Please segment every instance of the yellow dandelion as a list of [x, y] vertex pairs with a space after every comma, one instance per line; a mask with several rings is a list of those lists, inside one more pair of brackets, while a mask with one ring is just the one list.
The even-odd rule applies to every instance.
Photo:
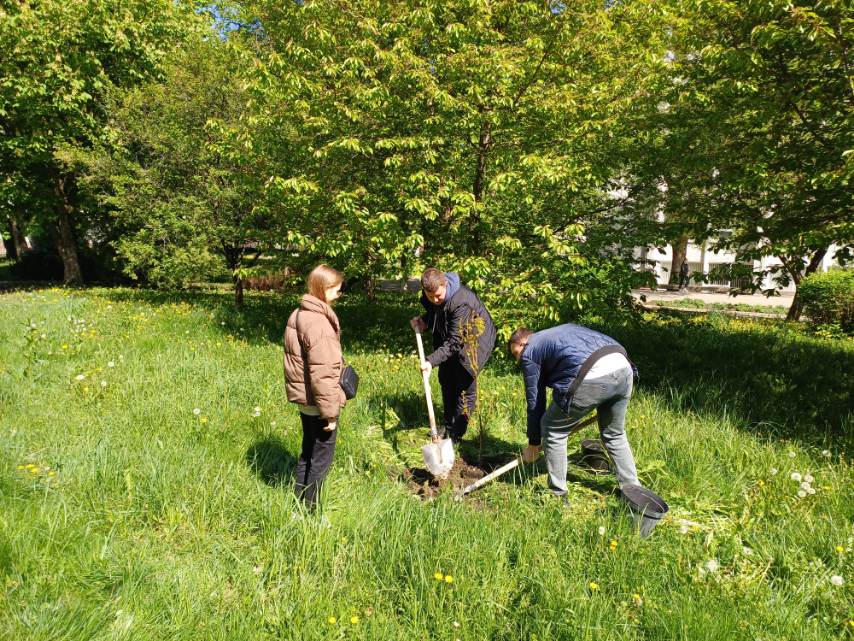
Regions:
[[350, 619], [351, 624], [358, 624], [360, 620], [359, 616], [355, 615], [352, 615]]
[[455, 581], [454, 580], [453, 576], [449, 575], [446, 575], [444, 578], [445, 582], [449, 584], [453, 583]]
[[841, 553], [840, 554], [844, 552], [844, 547], [840, 545], [837, 545], [835, 549], [837, 553]]
[[68, 349], [69, 348], [68, 344], [63, 344], [61, 348], [64, 350]]
[[643, 605], [643, 600], [639, 593], [634, 593], [632, 596], [632, 600], [635, 605]]
[[33, 466], [30, 470], [31, 473], [33, 474], [37, 474], [39, 473], [39, 469], [37, 466]]
[[440, 572], [436, 572], [435, 574], [434, 572], [434, 577], [437, 581], [441, 581], [444, 579], [444, 575]]
[[757, 481], [757, 485], [760, 487], [763, 487], [765, 484], [764, 480], [761, 479]]
[[610, 550], [613, 551], [617, 549], [618, 545], [618, 544], [617, 540], [614, 540], [612, 539], [609, 544]]
[[336, 624], [337, 622], [337, 621], [336, 617], [332, 616], [331, 615], [328, 619], [328, 623], [332, 625]]
[[49, 477], [54, 477], [56, 475], [55, 471], [50, 471], [48, 474]]
[[588, 585], [589, 589], [592, 591], [597, 591], [599, 588], [599, 584], [595, 582], [591, 581]]
[[204, 416], [203, 416], [199, 418], [201, 424], [203, 424], [203, 425], [208, 423], [208, 418]]

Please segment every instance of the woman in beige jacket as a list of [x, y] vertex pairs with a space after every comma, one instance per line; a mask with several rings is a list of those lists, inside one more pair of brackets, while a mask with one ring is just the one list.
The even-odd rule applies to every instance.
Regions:
[[295, 471], [295, 494], [311, 509], [315, 507], [322, 483], [326, 476], [334, 454], [339, 414], [347, 399], [340, 385], [340, 377], [343, 366], [339, 321], [330, 304], [339, 297], [343, 278], [342, 274], [331, 267], [321, 264], [310, 273], [307, 283], [307, 292], [302, 298], [298, 308], [289, 316], [284, 335], [284, 368], [288, 401], [298, 403], [303, 433], [301, 453]]

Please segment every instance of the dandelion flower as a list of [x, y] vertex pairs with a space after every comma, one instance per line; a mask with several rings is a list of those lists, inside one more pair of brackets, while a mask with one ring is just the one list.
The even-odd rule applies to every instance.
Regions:
[[807, 492], [803, 490], [799, 490], [797, 493], [797, 496], [801, 498], [805, 498], [807, 496]]
[[821, 452], [822, 456], [826, 457], [830, 457], [831, 456], [831, 452], [828, 450], [826, 449]]
[[208, 423], [208, 418], [205, 416], [203, 416], [199, 418], [201, 424], [204, 425]]
[[589, 589], [592, 591], [597, 591], [599, 588], [599, 584], [595, 582], [591, 581], [588, 585]]
[[795, 458], [796, 454], [794, 451], [789, 451], [788, 454], [789, 458]]
[[606, 532], [606, 528], [604, 526], [600, 526], [598, 529], [598, 533], [600, 536], [604, 536]]
[[803, 490], [809, 490], [810, 488], [811, 487], [809, 482], [805, 481], [800, 484], [800, 488]]
[[706, 569], [712, 573], [716, 572], [719, 568], [719, 562], [715, 559], [710, 559], [706, 564]]
[[[840, 545], [837, 545], [835, 549], [836, 552], [840, 554], [842, 554], [844, 551], [844, 547]], [[22, 466], [19, 466], [19, 470], [20, 468]]]
[[328, 623], [332, 625], [336, 624], [337, 622], [337, 618], [333, 616], [330, 616], [328, 619]]
[[745, 556], [749, 556], [752, 555], [753, 551], [752, 549], [746, 546], [743, 546], [742, 551]]
[[804, 481], [808, 483], [812, 483], [814, 481], [814, 477], [810, 474], [806, 474], [804, 477]]
[[449, 575], [447, 575], [444, 577], [444, 581], [449, 584], [453, 583], [455, 581], [454, 580], [453, 576]]
[[689, 528], [687, 525], [683, 524], [680, 528], [680, 533], [682, 534], [686, 534], [689, 532]]
[[458, 628], [460, 627], [460, 623], [457, 621], [453, 621], [452, 625], [453, 625], [454, 628]]
[[110, 369], [111, 368], [115, 367], [115, 362], [113, 361], [109, 361], [107, 365]]
[[354, 625], [359, 623], [360, 619], [357, 615], [353, 615], [350, 619], [351, 624], [355, 624]]
[[436, 572], [435, 574], [434, 572], [434, 577], [437, 581], [441, 581], [444, 580], [444, 575], [440, 572]]
[[816, 493], [816, 489], [811, 487], [807, 489], [808, 494], [813, 495]]
[[612, 551], [616, 550], [618, 546], [618, 544], [617, 540], [612, 539], [609, 544], [609, 546], [611, 550]]
[[201, 409], [199, 408], [194, 408], [192, 411], [193, 414], [197, 416], [201, 414]]
[[632, 600], [635, 605], [639, 606], [643, 604], [643, 600], [640, 594], [636, 593], [632, 595]]
[[798, 472], [792, 472], [790, 476], [792, 480], [797, 482], [801, 482], [802, 478], [801, 474]]
[[831, 584], [837, 587], [843, 586], [844, 582], [843, 577], [839, 575], [833, 575], [830, 579]]
[[84, 380], [86, 378], [85, 374], [81, 374], [83, 373], [79, 374], [75, 377], [75, 380], [80, 381]]
[[102, 380], [100, 383], [101, 387], [103, 388], [107, 387], [107, 382], [106, 380]]

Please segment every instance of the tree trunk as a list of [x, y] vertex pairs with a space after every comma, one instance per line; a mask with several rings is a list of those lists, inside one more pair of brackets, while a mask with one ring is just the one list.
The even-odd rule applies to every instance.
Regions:
[[673, 253], [669, 281], [670, 284], [677, 284], [679, 281], [681, 265], [687, 258], [687, 252], [689, 239], [687, 235], [683, 234], [677, 239], [676, 243], [672, 245]]
[[827, 248], [822, 248], [815, 251], [802, 273], [802, 265], [801, 260], [789, 261], [784, 257], [780, 257], [784, 265], [792, 277], [796, 288], [792, 303], [788, 311], [786, 321], [798, 321], [803, 311], [803, 303], [799, 291], [800, 284], [804, 277], [809, 276], [817, 270], [827, 253]]
[[244, 281], [241, 275], [236, 275], [233, 277], [234, 283], [235, 299], [235, 303], [237, 307], [242, 307], [244, 303]]
[[484, 122], [481, 126], [480, 134], [478, 144], [477, 163], [473, 183], [473, 187], [472, 191], [475, 202], [475, 214], [473, 218], [472, 233], [472, 248], [474, 254], [479, 254], [481, 242], [480, 235], [480, 213], [479, 209], [482, 204], [488, 153], [492, 146], [493, 141], [491, 137], [491, 126], [489, 122]]
[[64, 265], [64, 283], [68, 285], [83, 285], [82, 271], [80, 266], [76, 243], [71, 222], [71, 214], [73, 207], [69, 201], [67, 177], [59, 176], [55, 178], [54, 187], [57, 200], [56, 212], [57, 216], [57, 248]]
[[28, 249], [24, 235], [20, 230], [15, 219], [10, 217], [8, 220], [8, 230], [10, 238], [7, 241], [4, 237], [4, 244], [7, 250], [7, 255], [14, 260], [20, 260], [24, 254]]

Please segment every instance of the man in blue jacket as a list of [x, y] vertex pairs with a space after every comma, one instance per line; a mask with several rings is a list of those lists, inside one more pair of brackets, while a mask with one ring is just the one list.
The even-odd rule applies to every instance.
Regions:
[[423, 273], [421, 303], [427, 313], [410, 321], [413, 328], [422, 332], [428, 329], [432, 332], [434, 351], [427, 356], [423, 369], [429, 373], [434, 366], [439, 368], [438, 378], [442, 391], [444, 411], [445, 431], [456, 443], [463, 437], [476, 404], [477, 378], [493, 351], [497, 334], [495, 325], [484, 305], [473, 291], [461, 283], [458, 274], [451, 272], [446, 273], [434, 268], [429, 268]]
[[[613, 339], [599, 332], [574, 324], [565, 324], [534, 333], [526, 328], [517, 329], [510, 338], [510, 352], [521, 366], [526, 390], [528, 447], [523, 451], [523, 460], [529, 463], [537, 459], [541, 446], [544, 451], [550, 487], [556, 496], [566, 496], [567, 444], [570, 429], [586, 415], [596, 410], [601, 439], [611, 458], [620, 487], [639, 484], [634, 459], [625, 432], [625, 417], [637, 370], [628, 359], [625, 349]], [[546, 409], [546, 387], [552, 387], [552, 400]]]

